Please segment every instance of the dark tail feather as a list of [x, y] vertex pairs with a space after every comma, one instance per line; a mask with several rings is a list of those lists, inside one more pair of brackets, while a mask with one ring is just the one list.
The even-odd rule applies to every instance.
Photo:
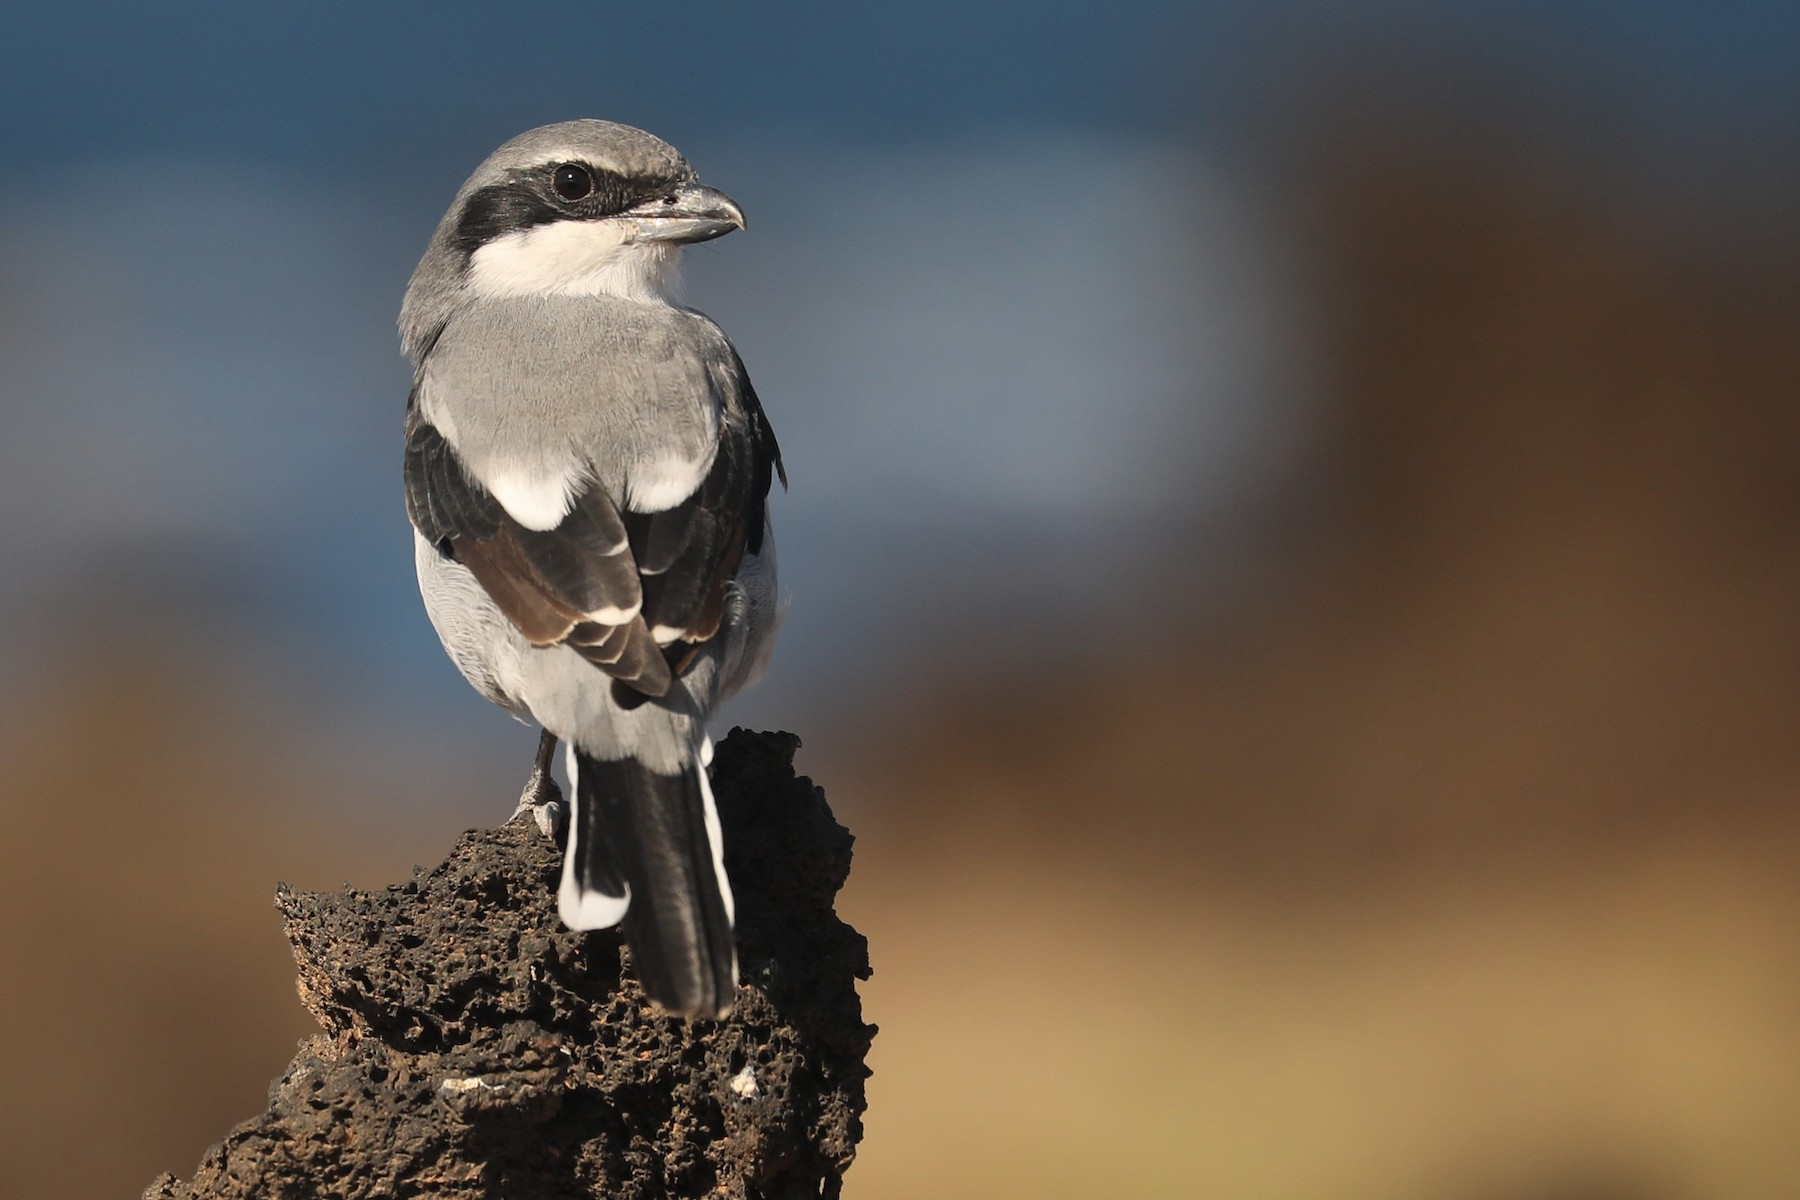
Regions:
[[671, 1012], [694, 1017], [722, 1017], [729, 1012], [735, 995], [736, 961], [732, 930], [732, 899], [722, 870], [717, 822], [704, 770], [696, 760], [680, 775], [659, 775], [633, 760], [603, 761], [576, 752], [569, 840], [559, 901], [564, 923], [585, 930], [622, 923], [640, 982], [651, 999]]

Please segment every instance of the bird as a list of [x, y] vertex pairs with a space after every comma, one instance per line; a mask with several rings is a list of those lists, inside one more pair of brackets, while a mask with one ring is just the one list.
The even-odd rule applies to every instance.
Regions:
[[777, 440], [736, 348], [714, 321], [676, 300], [681, 249], [745, 228], [743, 210], [665, 141], [629, 125], [584, 118], [534, 128], [500, 145], [459, 188], [408, 283], [399, 318], [400, 341], [414, 369], [405, 418], [404, 487], [425, 611], [453, 663], [480, 694], [542, 731], [521, 807], [558, 800], [550, 762], [560, 739], [569, 785], [557, 913], [572, 931], [620, 926], [637, 978], [650, 1001], [678, 1017], [721, 1019], [736, 998], [735, 910], [710, 778], [709, 714], [763, 672], [782, 618], [768, 505], [773, 478], [788, 483]]

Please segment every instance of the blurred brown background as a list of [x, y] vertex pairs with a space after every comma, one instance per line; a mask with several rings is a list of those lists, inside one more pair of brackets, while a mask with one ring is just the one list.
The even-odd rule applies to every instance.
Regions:
[[[1167, 1196], [1577, 1200], [1792, 1197], [1800, 1187], [1800, 875], [1800, 354], [1792, 147], [1703, 139], [1718, 155], [1654, 180], [1622, 146], [1647, 126], [1543, 89], [1532, 71], [1470, 71], [1417, 46], [1394, 58], [1299, 53], [1249, 126], [1267, 146], [1237, 178], [1279, 241], [1297, 316], [1285, 336], [1309, 400], [1290, 430], [1293, 469], [1243, 512], [1174, 505], [1119, 539], [1158, 547], [1097, 610], [973, 634], [933, 608], [886, 629], [914, 661], [838, 704], [801, 705], [802, 760], [858, 834], [858, 861], [840, 908], [872, 941], [866, 1014], [878, 1024], [866, 1143], [850, 1185], [858, 1197]], [[287, 669], [279, 647], [227, 655], [186, 618], [133, 626], [90, 597], [58, 623], [38, 617], [5, 697], [0, 892], [0, 1196], [131, 1195], [160, 1170], [190, 1171], [203, 1147], [253, 1110], [307, 1028], [270, 900], [273, 884], [377, 886], [440, 857], [464, 821], [503, 818], [532, 746], [524, 729], [474, 755], [400, 712], [349, 731], [332, 717], [349, 699]], [[1172, 262], [1185, 254], [1180, 231], [1158, 232]]]

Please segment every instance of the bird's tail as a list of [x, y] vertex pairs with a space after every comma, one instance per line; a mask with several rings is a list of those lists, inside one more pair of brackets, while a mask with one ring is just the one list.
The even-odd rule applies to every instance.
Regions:
[[601, 928], [621, 923], [640, 982], [651, 999], [668, 1011], [692, 1017], [721, 1018], [732, 1008], [737, 978], [733, 936], [734, 904], [723, 865], [720, 826], [705, 769], [696, 755], [679, 774], [658, 774], [634, 759], [607, 761], [571, 751], [572, 806], [559, 900], [561, 918], [572, 930]]

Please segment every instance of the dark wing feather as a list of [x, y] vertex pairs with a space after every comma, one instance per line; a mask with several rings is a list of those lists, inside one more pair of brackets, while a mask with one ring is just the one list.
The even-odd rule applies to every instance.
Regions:
[[788, 487], [788, 479], [775, 435], [741, 361], [734, 351], [731, 364], [733, 377], [741, 389], [741, 405], [750, 424], [753, 475], [752, 484], [753, 510], [747, 521], [749, 529], [747, 545], [750, 554], [760, 553], [766, 525], [766, 499], [772, 487], [773, 478], [778, 477], [784, 490]]
[[435, 428], [417, 417], [409, 418], [404, 468], [408, 514], [412, 522], [431, 543], [442, 550], [449, 540], [457, 538], [491, 538], [500, 531], [507, 517], [502, 507], [488, 493], [471, 485], [448, 444]]
[[524, 553], [555, 593], [568, 599], [580, 612], [591, 613], [610, 607], [625, 610], [635, 609], [642, 599], [639, 579], [623, 524], [615, 507], [599, 488], [591, 488], [578, 499], [558, 527], [545, 531], [520, 529], [515, 535]]
[[548, 586], [509, 531], [504, 530], [491, 539], [452, 538], [450, 544], [454, 557], [467, 567], [505, 615], [536, 646], [552, 645], [562, 641], [585, 615]]
[[[693, 495], [671, 509], [655, 513], [624, 512], [623, 517], [643, 579], [643, 616], [653, 630], [674, 631], [661, 636], [693, 645], [706, 642], [716, 634], [724, 613], [727, 589], [746, 551], [759, 552], [763, 538], [766, 498], [777, 471], [786, 485], [775, 438], [740, 360], [735, 356], [711, 370], [713, 388], [722, 401], [719, 442], [713, 465]], [[678, 662], [692, 656], [682, 650]]]
[[650, 514], [627, 511], [623, 517], [629, 536], [634, 558], [644, 576], [659, 575], [666, 572], [686, 547], [691, 534], [699, 496], [697, 491], [671, 510]]
[[734, 572], [744, 544], [742, 525], [746, 476], [739, 460], [738, 438], [728, 429], [723, 430], [715, 461], [695, 494], [676, 511], [651, 516], [653, 528], [681, 521], [680, 550], [661, 573], [646, 576], [644, 583], [644, 615], [653, 630], [660, 628], [678, 630], [683, 640], [704, 641], [716, 631], [697, 628], [696, 618], [717, 585], [722, 588], [721, 572], [730, 561], [725, 580]]
[[668, 663], [641, 618], [618, 626], [606, 626], [591, 622], [583, 622], [572, 628], [565, 643], [618, 682], [646, 694], [660, 695], [667, 691], [667, 681], [657, 685], [657, 679], [666, 680], [671, 673]]

